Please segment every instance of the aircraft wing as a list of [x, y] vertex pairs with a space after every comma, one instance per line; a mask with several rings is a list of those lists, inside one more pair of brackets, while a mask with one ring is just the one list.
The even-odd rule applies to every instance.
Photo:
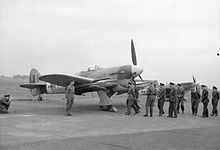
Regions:
[[46, 83], [28, 83], [24, 84], [21, 84], [20, 87], [25, 88], [32, 89], [43, 86], [46, 86]]
[[48, 75], [44, 75], [38, 78], [41, 80], [45, 82], [49, 82], [49, 83], [61, 86], [68, 86], [66, 85], [70, 84], [68, 83], [73, 81], [81, 84], [91, 83], [95, 81], [96, 81], [96, 80], [89, 78], [79, 76], [75, 75], [71, 75], [57, 74], [52, 74]]

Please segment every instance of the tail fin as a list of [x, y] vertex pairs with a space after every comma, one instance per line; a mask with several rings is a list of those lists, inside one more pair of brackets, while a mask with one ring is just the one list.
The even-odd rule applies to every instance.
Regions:
[[33, 68], [30, 73], [29, 78], [29, 83], [38, 83], [39, 81], [39, 77], [41, 76], [38, 70], [37, 70]]

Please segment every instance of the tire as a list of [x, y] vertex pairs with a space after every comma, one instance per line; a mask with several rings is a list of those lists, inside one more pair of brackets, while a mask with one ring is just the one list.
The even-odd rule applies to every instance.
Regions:
[[100, 110], [105, 111], [110, 111], [112, 109], [112, 105], [107, 105], [105, 106], [99, 106]]
[[40, 97], [39, 96], [38, 101], [42, 101], [43, 99], [44, 98]]

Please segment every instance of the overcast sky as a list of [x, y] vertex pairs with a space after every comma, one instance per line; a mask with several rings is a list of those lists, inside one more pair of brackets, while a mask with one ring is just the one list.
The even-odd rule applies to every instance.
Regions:
[[130, 38], [134, 39], [136, 51], [138, 59], [138, 65], [144, 69], [142, 76], [145, 79], [155, 79], [161, 82], [167, 82], [171, 81], [175, 82], [192, 81], [192, 75], [197, 76], [197, 82], [210, 86], [217, 85], [220, 89], [220, 58], [216, 54], [220, 52], [220, 0], [0, 0], [0, 75], [11, 76], [17, 74], [29, 74], [31, 68], [35, 68], [39, 70], [41, 74], [54, 73], [61, 73], [72, 74], [87, 69], [88, 66], [98, 65], [102, 67], [107, 67], [130, 64], [132, 64], [130, 50]]

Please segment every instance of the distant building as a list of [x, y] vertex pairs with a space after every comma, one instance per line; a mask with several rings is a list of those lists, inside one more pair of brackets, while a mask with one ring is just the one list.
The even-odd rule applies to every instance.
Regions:
[[22, 80], [27, 79], [30, 77], [27, 75], [15, 75], [11, 78], [16, 79], [24, 79]]

